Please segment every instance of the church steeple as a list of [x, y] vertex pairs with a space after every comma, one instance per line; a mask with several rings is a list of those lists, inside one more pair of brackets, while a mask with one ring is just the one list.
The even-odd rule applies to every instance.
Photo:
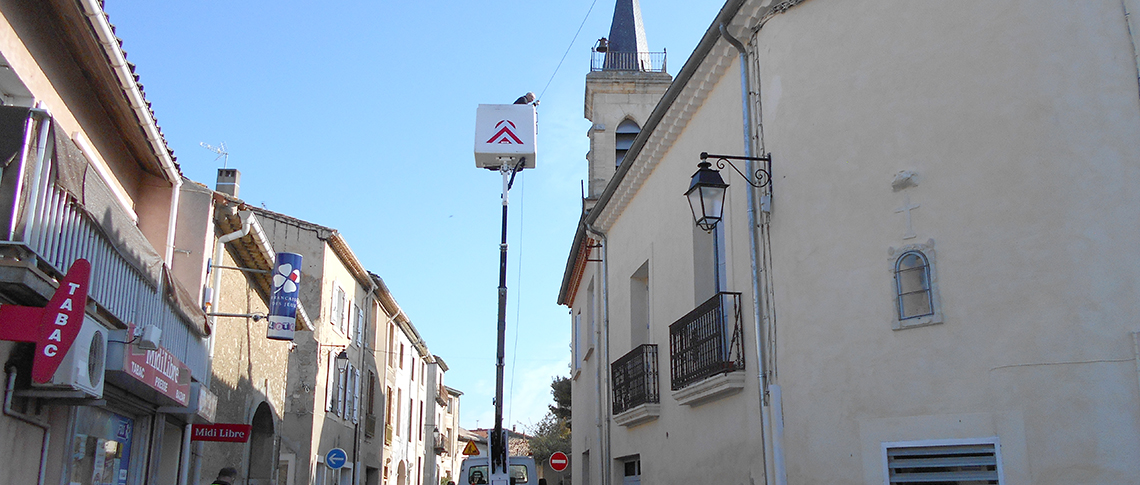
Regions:
[[641, 12], [638, 0], [617, 0], [608, 39], [610, 52], [634, 53], [639, 52], [649, 52], [642, 20]]
[[649, 52], [639, 4], [639, 0], [616, 0], [608, 42], [600, 41], [592, 50], [591, 71], [586, 77], [585, 117], [593, 123], [589, 133], [591, 144], [587, 158], [589, 166], [588, 194], [584, 203], [587, 210], [592, 207], [618, 169], [625, 161], [626, 156], [652, 111], [672, 82], [672, 78], [665, 70], [665, 52]]

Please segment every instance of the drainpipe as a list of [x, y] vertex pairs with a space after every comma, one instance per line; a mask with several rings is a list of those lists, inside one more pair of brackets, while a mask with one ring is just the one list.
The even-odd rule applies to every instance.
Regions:
[[179, 485], [188, 485], [189, 476], [190, 470], [189, 470], [191, 455], [191, 438], [193, 430], [193, 424], [188, 422], [185, 426], [183, 435], [180, 460]]
[[[242, 221], [241, 229], [221, 236], [215, 245], [213, 257], [210, 264], [210, 269], [212, 280], [210, 287], [211, 289], [211, 298], [210, 305], [211, 313], [215, 313], [219, 308], [220, 296], [221, 274], [216, 268], [221, 260], [225, 248], [225, 244], [249, 234], [252, 226], [252, 211], [240, 211], [239, 215]], [[214, 343], [215, 341], [214, 332], [211, 332], [209, 347], [209, 354], [211, 363], [214, 355]], [[217, 316], [210, 316], [211, 328], [216, 328], [217, 324]]]
[[[757, 258], [758, 250], [758, 228], [756, 213], [756, 192], [750, 183], [745, 185], [748, 203], [750, 273], [753, 293], [753, 316], [755, 324], [755, 338], [761, 413], [765, 472], [768, 483], [783, 485], [787, 483], [784, 467], [782, 440], [778, 439], [773, 429], [773, 421], [782, 420], [782, 415], [773, 416], [770, 400], [771, 395], [781, 396], [779, 385], [768, 385], [764, 343], [764, 330], [761, 311], [761, 290], [759, 270]], [[725, 24], [721, 22], [719, 29], [722, 37], [738, 51], [739, 55], [745, 156], [752, 158], [752, 115], [750, 107], [750, 98], [747, 51], [742, 42], [732, 36], [728, 31]], [[746, 160], [746, 175], [755, 173], [753, 160]]]
[[610, 431], [611, 421], [609, 408], [611, 388], [608, 373], [603, 371], [609, 364], [608, 333], [609, 322], [608, 301], [608, 252], [607, 235], [586, 222], [585, 228], [588, 233], [598, 237], [601, 242], [602, 256], [601, 260], [602, 325], [598, 331], [601, 335], [598, 342], [599, 358], [597, 364], [597, 376], [596, 383], [598, 399], [598, 417], [605, 417], [599, 421], [599, 445], [601, 453], [600, 462], [600, 468], [603, 474], [601, 485], [610, 485], [612, 479], [611, 440]]
[[37, 485], [44, 485], [50, 437], [50, 424], [17, 412], [12, 409], [12, 399], [15, 389], [15, 382], [17, 374], [15, 366], [10, 366], [6, 368], [7, 378], [7, 383], [3, 407], [3, 411], [4, 415], [17, 419], [25, 423], [41, 428], [43, 433], [41, 449], [41, 455]]

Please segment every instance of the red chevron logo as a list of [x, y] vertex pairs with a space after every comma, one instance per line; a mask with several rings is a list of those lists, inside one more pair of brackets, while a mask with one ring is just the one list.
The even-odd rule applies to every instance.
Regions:
[[495, 125], [498, 130], [486, 143], [491, 144], [524, 144], [515, 134], [512, 130], [516, 128], [515, 124], [509, 120], [502, 120]]

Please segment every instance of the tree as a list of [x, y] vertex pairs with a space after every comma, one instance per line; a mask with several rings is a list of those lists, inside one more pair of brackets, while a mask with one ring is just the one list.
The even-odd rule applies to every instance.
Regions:
[[570, 426], [571, 406], [571, 392], [570, 379], [566, 377], [555, 377], [551, 384], [551, 391], [555, 404], [548, 406], [550, 410], [542, 420], [528, 430], [531, 438], [529, 443], [531, 452], [536, 462], [541, 465], [556, 451], [561, 451], [570, 456], [571, 432]]
[[555, 404], [548, 407], [553, 415], [569, 424], [571, 417], [571, 380], [567, 377], [555, 377], [551, 384], [552, 394]]

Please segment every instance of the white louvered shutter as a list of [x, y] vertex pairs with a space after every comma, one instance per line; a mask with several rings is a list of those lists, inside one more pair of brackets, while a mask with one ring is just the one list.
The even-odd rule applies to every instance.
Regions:
[[352, 411], [352, 419], [353, 423], [359, 423], [360, 392], [361, 376], [359, 370], [354, 369], [354, 378], [353, 389], [354, 395]]
[[334, 410], [336, 402], [336, 374], [337, 370], [335, 362], [335, 357], [333, 352], [329, 352], [327, 365], [326, 400], [326, 412], [330, 412]]

